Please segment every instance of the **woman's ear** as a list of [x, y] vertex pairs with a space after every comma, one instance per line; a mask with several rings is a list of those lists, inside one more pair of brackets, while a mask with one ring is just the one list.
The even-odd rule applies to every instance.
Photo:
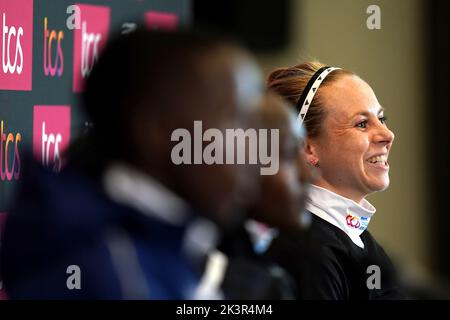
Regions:
[[305, 155], [306, 159], [307, 162], [312, 165], [315, 166], [319, 163], [318, 146], [315, 140], [310, 138], [306, 138], [304, 150]]

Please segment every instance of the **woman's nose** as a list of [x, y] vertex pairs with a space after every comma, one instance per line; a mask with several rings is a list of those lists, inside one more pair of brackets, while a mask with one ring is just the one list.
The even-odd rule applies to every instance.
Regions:
[[395, 138], [395, 135], [387, 126], [380, 123], [378, 129], [378, 130], [375, 136], [375, 142], [378, 143], [392, 144]]

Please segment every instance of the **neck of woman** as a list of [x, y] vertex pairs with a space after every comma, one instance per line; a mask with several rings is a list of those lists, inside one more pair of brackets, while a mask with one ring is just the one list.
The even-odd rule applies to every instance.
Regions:
[[333, 192], [341, 196], [349, 199], [354, 201], [359, 204], [361, 204], [362, 200], [367, 196], [367, 194], [363, 194], [360, 192], [358, 192], [349, 188], [339, 187], [337, 187], [323, 179], [319, 179], [313, 183], [315, 185], [323, 188]]

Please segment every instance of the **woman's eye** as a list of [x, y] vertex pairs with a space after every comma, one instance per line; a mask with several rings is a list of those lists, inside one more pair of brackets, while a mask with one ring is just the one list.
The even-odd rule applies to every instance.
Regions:
[[380, 117], [379, 120], [382, 124], [385, 124], [387, 120], [387, 117], [383, 116], [384, 117]]
[[356, 125], [356, 127], [361, 128], [366, 128], [367, 124], [367, 120], [364, 120], [360, 122]]

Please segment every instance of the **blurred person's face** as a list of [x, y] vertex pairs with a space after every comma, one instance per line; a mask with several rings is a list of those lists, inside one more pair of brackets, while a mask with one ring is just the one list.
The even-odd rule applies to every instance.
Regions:
[[[186, 91], [182, 94], [184, 113], [177, 115], [179, 126], [189, 130], [194, 141], [193, 121], [202, 121], [203, 132], [209, 129], [218, 129], [225, 138], [227, 129], [241, 129], [256, 128], [260, 126], [257, 111], [257, 106], [262, 97], [263, 87], [259, 69], [251, 58], [238, 50], [227, 48], [218, 48], [198, 59], [198, 73], [194, 86], [191, 79], [186, 86]], [[239, 147], [236, 143], [233, 163], [195, 164], [184, 164], [173, 166], [170, 170], [174, 173], [177, 183], [174, 187], [185, 199], [223, 226], [235, 225], [245, 219], [243, 209], [259, 194], [259, 165], [237, 164], [236, 158]], [[214, 140], [203, 140], [200, 153]], [[223, 141], [223, 154], [225, 159], [228, 150], [227, 141]], [[193, 146], [192, 155], [198, 153]], [[249, 150], [241, 150], [248, 154]]]
[[279, 153], [279, 171], [274, 175], [266, 175], [262, 177], [261, 186], [261, 194], [258, 202], [250, 211], [251, 218], [267, 224], [272, 227], [283, 229], [294, 229], [300, 227], [300, 214], [304, 207], [305, 198], [309, 182], [311, 182], [311, 172], [308, 165], [307, 167], [304, 152], [304, 135], [298, 124], [296, 115], [280, 100], [269, 96], [265, 108], [272, 108], [270, 114], [263, 117], [263, 125], [267, 128], [277, 128], [280, 130]]
[[326, 108], [326, 117], [323, 124], [323, 132], [319, 137], [308, 140], [308, 161], [313, 162], [318, 160], [321, 173], [321, 177], [316, 184], [353, 200], [359, 202], [368, 194], [386, 189], [389, 184], [389, 174], [388, 155], [394, 139], [394, 134], [387, 127], [385, 123], [384, 112], [370, 86], [361, 79], [355, 76], [344, 76], [336, 82], [328, 86], [321, 88], [321, 97]]

